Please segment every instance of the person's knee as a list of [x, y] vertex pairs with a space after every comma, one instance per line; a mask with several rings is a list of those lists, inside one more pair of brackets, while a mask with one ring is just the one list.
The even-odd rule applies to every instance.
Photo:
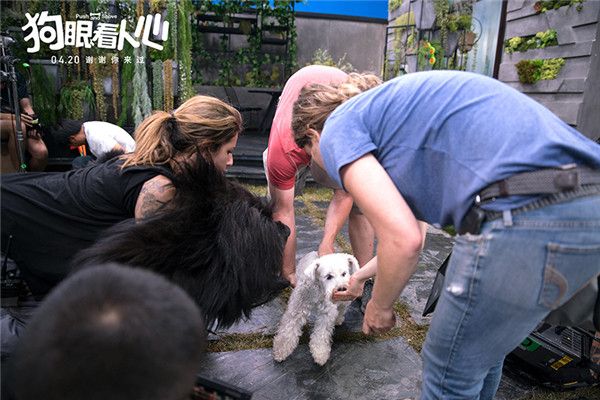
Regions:
[[44, 142], [40, 138], [35, 140], [29, 140], [28, 146], [28, 150], [32, 158], [39, 159], [37, 160], [47, 159], [48, 155], [48, 151], [47, 147]]

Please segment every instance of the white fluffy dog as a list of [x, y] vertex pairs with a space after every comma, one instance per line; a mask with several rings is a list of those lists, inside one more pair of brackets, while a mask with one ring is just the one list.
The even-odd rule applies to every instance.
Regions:
[[332, 302], [333, 291], [346, 289], [351, 275], [359, 268], [358, 262], [354, 256], [343, 253], [329, 254], [318, 258], [316, 252], [311, 252], [301, 259], [298, 268], [298, 284], [292, 293], [286, 310], [280, 322], [273, 344], [273, 351], [274, 359], [279, 362], [285, 360], [294, 350], [297, 346], [304, 326], [312, 310], [316, 318], [310, 338], [309, 347], [314, 360], [318, 365], [324, 365], [329, 358], [331, 349], [331, 338], [335, 326], [343, 323], [345, 313], [350, 301]]

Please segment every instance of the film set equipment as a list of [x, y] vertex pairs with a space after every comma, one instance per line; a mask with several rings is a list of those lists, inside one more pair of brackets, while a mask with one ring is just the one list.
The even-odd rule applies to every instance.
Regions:
[[[513, 375], [534, 381], [539, 384], [553, 389], [560, 390], [600, 384], [600, 364], [591, 360], [594, 347], [600, 348], [600, 336], [595, 335], [593, 331], [579, 327], [569, 327], [553, 325], [542, 321], [535, 330], [522, 341], [520, 345], [505, 358], [505, 368]], [[445, 275], [451, 256], [451, 252], [438, 269], [432, 288], [422, 315], [426, 316], [434, 311], [444, 286]]]
[[26, 291], [25, 284], [18, 274], [18, 270], [14, 262], [10, 260], [10, 269], [9, 266], [9, 260], [8, 256], [12, 240], [12, 235], [8, 237], [6, 252], [2, 253], [0, 280], [0, 287], [1, 307], [13, 307], [18, 306], [19, 297]]
[[214, 378], [210, 378], [199, 375], [197, 375], [194, 389], [192, 395], [190, 396], [190, 400], [226, 400], [251, 400], [253, 393], [246, 390]]
[[[19, 172], [25, 172], [27, 167], [25, 159], [24, 148], [24, 135], [21, 124], [21, 112], [19, 102], [17, 86], [17, 76], [15, 66], [20, 60], [10, 55], [10, 46], [14, 44], [15, 40], [6, 33], [0, 34], [0, 69], [1, 81], [4, 85], [8, 85], [8, 100], [12, 111], [15, 116], [16, 145], [19, 164]], [[39, 126], [39, 122], [36, 115], [32, 116], [34, 126]]]

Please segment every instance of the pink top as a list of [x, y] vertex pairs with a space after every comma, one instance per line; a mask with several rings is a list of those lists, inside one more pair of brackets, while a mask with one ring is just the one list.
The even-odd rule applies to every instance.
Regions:
[[326, 84], [342, 82], [347, 78], [347, 74], [337, 68], [319, 65], [313, 65], [302, 68], [288, 79], [281, 94], [272, 125], [269, 138], [266, 171], [269, 181], [276, 187], [283, 190], [294, 188], [296, 172], [300, 166], [309, 164], [311, 156], [295, 144], [291, 127], [293, 104], [297, 100], [301, 90], [304, 86], [314, 83]]

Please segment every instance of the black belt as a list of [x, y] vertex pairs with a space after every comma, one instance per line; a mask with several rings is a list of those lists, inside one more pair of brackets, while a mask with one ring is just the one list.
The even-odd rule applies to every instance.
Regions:
[[545, 169], [517, 174], [489, 186], [482, 190], [476, 197], [475, 203], [464, 217], [458, 230], [459, 234], [469, 233], [474, 234], [478, 233], [483, 222], [493, 220], [502, 216], [502, 212], [483, 210], [480, 205], [496, 198], [517, 195], [548, 195], [519, 208], [511, 210], [513, 214], [527, 211], [575, 198], [600, 193], [600, 171], [571, 164], [554, 169]]
[[492, 184], [481, 191], [478, 196], [478, 202], [484, 202], [499, 197], [503, 197], [515, 195], [532, 195], [553, 194], [575, 189], [585, 185], [600, 184], [600, 171], [585, 167], [579, 167], [574, 164], [569, 164], [556, 168], [544, 169], [516, 174], [510, 177]]

